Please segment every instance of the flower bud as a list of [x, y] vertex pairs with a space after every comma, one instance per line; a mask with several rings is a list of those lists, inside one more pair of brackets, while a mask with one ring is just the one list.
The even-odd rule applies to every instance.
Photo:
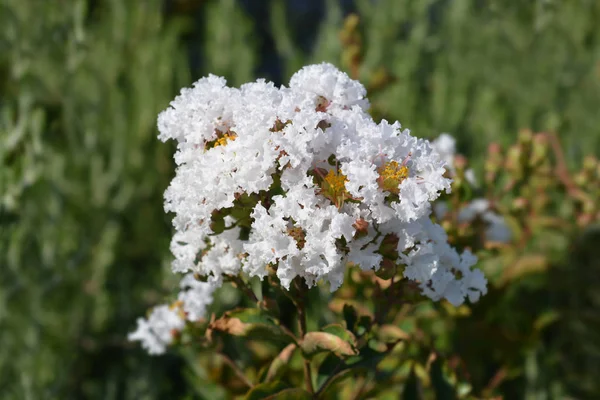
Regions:
[[548, 156], [548, 141], [546, 136], [542, 134], [536, 134], [533, 139], [532, 155], [531, 156], [529, 166], [536, 166], [542, 163]]
[[523, 152], [520, 146], [514, 145], [509, 148], [507, 155], [506, 162], [506, 169], [512, 174], [514, 178], [519, 179], [523, 178], [523, 170], [521, 162], [522, 160]]
[[468, 160], [462, 155], [456, 155], [454, 161], [454, 165], [458, 172], [459, 170], [464, 171], [466, 167], [468, 164]]
[[583, 212], [590, 215], [594, 213], [596, 206], [596, 205], [593, 201], [589, 200], [583, 203]]
[[516, 197], [512, 202], [511, 207], [513, 211], [522, 211], [526, 209], [529, 203], [527, 199], [523, 197]]
[[368, 223], [365, 219], [361, 218], [358, 218], [352, 226], [356, 229], [355, 235], [355, 239], [356, 238], [362, 237], [368, 234], [368, 228], [369, 224]]
[[485, 171], [485, 179], [488, 184], [492, 184], [495, 180], [498, 172], [502, 164], [502, 149], [498, 143], [491, 143], [488, 147], [488, 155], [485, 161], [484, 167]]
[[519, 132], [518, 137], [518, 143], [523, 145], [527, 145], [531, 144], [533, 137], [532, 131], [529, 129], [523, 129]]
[[587, 173], [593, 175], [598, 165], [598, 161], [597, 160], [594, 156], [590, 155], [584, 158], [583, 165], [583, 170]]
[[589, 181], [589, 180], [586, 173], [584, 171], [580, 171], [573, 176], [573, 180], [577, 186], [582, 187], [586, 187]]

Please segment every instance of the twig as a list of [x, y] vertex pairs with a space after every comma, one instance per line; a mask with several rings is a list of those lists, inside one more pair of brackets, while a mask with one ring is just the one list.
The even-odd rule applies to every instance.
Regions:
[[254, 386], [239, 367], [231, 358], [221, 351], [218, 351], [218, 353], [223, 359], [223, 360], [234, 372], [242, 381], [245, 385], [251, 388]]
[[358, 385], [357, 389], [350, 399], [355, 400], [359, 400], [364, 393], [363, 393], [367, 386], [370, 380], [364, 377], [363, 376], [362, 382]]
[[315, 398], [318, 398], [329, 386], [335, 377], [339, 370], [343, 365], [344, 364], [343, 360], [340, 359], [338, 363], [331, 373], [315, 394]]
[[249, 299], [256, 303], [258, 302], [258, 299], [255, 294], [249, 286], [238, 276], [229, 275], [227, 276], [230, 282], [231, 282], [237, 287], [243, 291], [245, 295], [249, 297]]
[[576, 184], [572, 180], [568, 170], [564, 154], [557, 136], [553, 133], [543, 132], [542, 134], [548, 139], [553, 151], [557, 163], [555, 170], [556, 175], [567, 190], [568, 194], [582, 202], [589, 201], [588, 197], [584, 192], [577, 188]]
[[[302, 341], [307, 331], [306, 324], [306, 320], [305, 305], [303, 293], [304, 293], [303, 289], [300, 285], [296, 279], [295, 284], [299, 294], [300, 298], [296, 303], [298, 311], [298, 316], [300, 335]], [[314, 393], [314, 389], [312, 381], [312, 375], [311, 371], [310, 360], [304, 358], [304, 376], [306, 384], [307, 390], [312, 394]]]

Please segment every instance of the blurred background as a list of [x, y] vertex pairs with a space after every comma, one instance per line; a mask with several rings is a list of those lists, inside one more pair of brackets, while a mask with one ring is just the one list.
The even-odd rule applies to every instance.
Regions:
[[[398, 120], [417, 136], [433, 138], [443, 131], [452, 133], [476, 170], [483, 165], [488, 143], [511, 144], [521, 129], [556, 132], [563, 146], [568, 168], [579, 168], [585, 155], [600, 155], [600, 2], [596, 0], [541, 0], [521, 1], [467, 0], [53, 0], [0, 0], [0, 399], [123, 399], [212, 398], [205, 390], [206, 371], [195, 369], [179, 352], [152, 358], [125, 338], [148, 308], [162, 301], [176, 283], [169, 269], [170, 217], [162, 209], [162, 194], [174, 173], [173, 146], [157, 141], [156, 116], [182, 88], [208, 73], [225, 76], [233, 87], [262, 76], [282, 85], [303, 65], [324, 61], [333, 63], [367, 86], [374, 119]], [[507, 399], [600, 398], [600, 290], [599, 232], [563, 237], [551, 249], [552, 262], [493, 291], [472, 312], [494, 329], [485, 330], [475, 323], [457, 323], [453, 331], [443, 332], [470, 364], [473, 385], [480, 390], [497, 378], [495, 390]]]

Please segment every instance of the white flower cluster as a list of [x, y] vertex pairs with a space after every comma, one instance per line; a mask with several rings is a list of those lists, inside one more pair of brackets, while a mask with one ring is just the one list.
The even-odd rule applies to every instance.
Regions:
[[[492, 210], [488, 200], [482, 198], [478, 198], [473, 200], [464, 207], [459, 210], [458, 219], [458, 223], [467, 223], [479, 218], [486, 224], [485, 239], [492, 242], [507, 243], [511, 240], [512, 234], [504, 218]], [[434, 149], [447, 162], [451, 177], [455, 174], [454, 162], [456, 153], [456, 141], [449, 133], [441, 133], [431, 144]], [[437, 218], [442, 219], [448, 210], [448, 204], [441, 202], [434, 203], [434, 211]], [[472, 169], [465, 170], [465, 179], [474, 187], [478, 186], [475, 176]]]
[[321, 280], [329, 283], [332, 292], [342, 284], [345, 268], [352, 264], [365, 269], [377, 269], [385, 258], [405, 266], [404, 276], [420, 283], [423, 293], [435, 300], [445, 298], [459, 306], [467, 296], [473, 302], [486, 292], [486, 281], [480, 271], [470, 269], [476, 260], [470, 252], [460, 255], [449, 245], [442, 229], [430, 221], [431, 204], [443, 190], [450, 191], [450, 180], [444, 177], [445, 163], [426, 140], [415, 138], [398, 123], [375, 123], [369, 114], [365, 88], [331, 65], [326, 63], [304, 67], [292, 77], [289, 87], [278, 88], [263, 79], [234, 88], [227, 87], [225, 79], [211, 75], [196, 82], [193, 88], [185, 89], [159, 117], [160, 140], [174, 139], [177, 143], [176, 161], [177, 173], [165, 195], [165, 210], [175, 213], [171, 250], [175, 258], [172, 265], [175, 272], [193, 272], [207, 277], [211, 285], [220, 286], [224, 275], [244, 274], [262, 277], [274, 272], [286, 288], [295, 277], [302, 277], [309, 286]]
[[171, 344], [178, 333], [184, 329], [186, 320], [193, 322], [205, 317], [207, 306], [212, 303], [212, 297], [215, 286], [210, 283], [197, 281], [192, 274], [186, 274], [180, 283], [181, 292], [178, 297], [178, 301], [171, 305], [162, 305], [154, 307], [147, 319], [139, 318], [137, 322], [137, 329], [128, 335], [129, 341], [140, 341], [149, 354], [155, 355], [164, 353], [167, 346]]

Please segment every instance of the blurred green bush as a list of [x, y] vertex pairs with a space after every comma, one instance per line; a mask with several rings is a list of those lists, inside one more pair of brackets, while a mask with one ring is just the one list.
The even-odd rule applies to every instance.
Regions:
[[[138, 315], [160, 300], [174, 283], [168, 268], [169, 217], [162, 212], [162, 194], [173, 172], [172, 149], [156, 140], [155, 118], [182, 86], [209, 72], [227, 77], [235, 86], [261, 75], [284, 84], [292, 73], [309, 62], [331, 61], [367, 85], [375, 117], [400, 121], [418, 136], [433, 137], [445, 130], [459, 138], [459, 148], [481, 167], [488, 142], [512, 143], [521, 128], [559, 133], [570, 166], [580, 166], [585, 153], [600, 155], [600, 3], [594, 0], [510, 2], [486, 0], [368, 1], [326, 1], [322, 7], [302, 8], [302, 2], [275, 0], [261, 2], [181, 0], [168, 1], [68, 0], [40, 2], [0, 0], [0, 346], [0, 398], [203, 398], [203, 373], [175, 355], [152, 359], [124, 339]], [[476, 379], [484, 381], [510, 363], [512, 374], [500, 390], [509, 398], [559, 398], [566, 391], [577, 398], [592, 398], [598, 389], [597, 374], [600, 324], [594, 291], [600, 271], [594, 250], [600, 238], [593, 232], [556, 248], [556, 266], [493, 293], [473, 311], [478, 317], [516, 332], [529, 329], [532, 320], [551, 310], [567, 317], [554, 329], [502, 341], [515, 351], [482, 359]], [[486, 336], [474, 327], [464, 328], [472, 334], [459, 350], [474, 359], [490, 350]], [[556, 373], [556, 365], [569, 365], [576, 374], [567, 376]], [[345, 18], [353, 10], [359, 17]]]

